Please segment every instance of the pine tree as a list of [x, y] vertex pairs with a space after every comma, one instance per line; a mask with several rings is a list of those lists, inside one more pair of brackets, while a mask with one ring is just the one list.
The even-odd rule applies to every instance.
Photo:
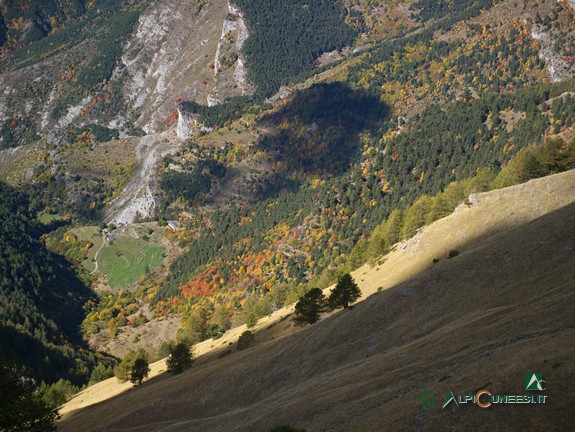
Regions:
[[521, 181], [526, 182], [526, 181], [544, 176], [546, 173], [545, 168], [539, 159], [538, 159], [531, 153], [529, 153], [524, 162], [523, 167], [521, 174]]
[[331, 309], [344, 308], [349, 308], [349, 305], [358, 299], [361, 295], [361, 291], [356, 283], [349, 273], [339, 277], [338, 282], [329, 297], [328, 304]]
[[426, 218], [432, 204], [432, 200], [428, 195], [423, 195], [414, 202], [410, 208], [406, 212], [401, 234], [403, 239], [408, 239], [416, 233], [417, 229], [425, 225]]
[[174, 347], [170, 349], [170, 354], [166, 362], [168, 370], [173, 374], [178, 374], [191, 367], [193, 361], [189, 346], [182, 343], [177, 343]]
[[386, 248], [390, 248], [396, 243], [400, 240], [400, 234], [403, 223], [403, 212], [399, 209], [394, 209], [387, 220], [383, 233], [382, 241], [384, 242]]
[[238, 339], [237, 344], [237, 349], [239, 350], [243, 350], [248, 348], [254, 344], [255, 340], [255, 335], [249, 330], [247, 330], [242, 333]]
[[147, 364], [149, 356], [147, 352], [143, 348], [138, 350], [131, 350], [126, 354], [122, 360], [114, 369], [114, 374], [119, 380], [123, 382], [131, 380], [131, 375], [134, 368], [135, 362], [139, 359], [144, 359]]
[[140, 358], [136, 359], [132, 368], [130, 376], [130, 381], [135, 385], [141, 385], [143, 380], [148, 377], [150, 370], [148, 362], [145, 358]]
[[327, 301], [321, 289], [317, 288], [313, 288], [303, 296], [299, 300], [295, 307], [295, 315], [293, 320], [296, 325], [300, 325], [313, 324], [319, 320], [322, 313], [327, 311]]

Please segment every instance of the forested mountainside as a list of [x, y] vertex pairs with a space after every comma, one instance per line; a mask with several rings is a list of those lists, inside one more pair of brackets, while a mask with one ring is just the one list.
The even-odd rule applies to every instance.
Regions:
[[46, 0], [13, 1], [9, 0], [3, 3], [0, 13], [0, 46], [9, 49], [14, 49], [20, 44], [27, 44], [42, 39], [61, 26], [82, 16], [85, 11], [85, 0], [66, 0], [62, 1]]
[[[574, 82], [570, 80], [551, 85], [536, 41], [531, 37], [530, 26], [520, 19], [511, 26], [482, 15], [476, 22], [462, 23], [460, 13], [473, 18], [480, 4], [460, 3], [451, 14], [432, 9], [418, 19], [429, 23], [432, 29], [397, 40], [381, 42], [325, 74], [327, 83], [305, 85], [284, 98], [270, 113], [257, 114], [256, 137], [237, 139], [222, 130], [224, 145], [211, 146], [209, 137], [199, 137], [164, 163], [175, 168], [164, 174], [171, 181], [161, 183], [167, 196], [157, 214], [169, 220], [197, 203], [217, 202], [222, 192], [229, 192], [230, 184], [226, 180], [249, 168], [249, 173], [243, 176], [244, 193], [225, 195], [238, 206], [197, 212], [172, 235], [190, 249], [171, 264], [169, 275], [159, 288], [156, 283], [143, 284], [135, 297], [150, 298], [157, 317], [179, 312], [190, 317], [183, 329], [199, 326], [200, 339], [225, 330], [239, 309], [244, 317], [260, 316], [295, 298], [310, 285], [326, 286], [343, 266], [353, 267], [366, 260], [367, 240], [375, 226], [396, 210], [403, 210], [423, 196], [416, 207], [425, 214], [400, 223], [401, 238], [407, 238], [433, 214], [430, 198], [457, 181], [461, 185], [483, 168], [486, 177], [474, 187], [480, 191], [518, 151], [531, 145], [540, 145], [550, 136], [572, 128], [575, 119], [572, 114]], [[198, 157], [206, 163], [222, 163], [229, 168], [223, 178], [214, 177], [210, 188], [205, 178], [194, 180], [186, 171], [190, 160]], [[459, 196], [441, 212], [452, 210], [464, 196]], [[236, 123], [230, 128], [243, 135], [243, 128]], [[553, 13], [571, 15], [571, 11], [563, 8]], [[445, 36], [432, 38], [439, 30]], [[120, 292], [116, 304], [122, 303]]]
[[315, 59], [323, 53], [351, 45], [358, 31], [346, 23], [346, 15], [350, 14], [337, 2], [326, 2], [317, 0], [307, 1], [282, 1], [271, 3], [264, 0], [240, 0], [236, 2], [246, 16], [248, 26], [252, 31], [244, 46], [250, 78], [257, 88], [259, 94], [270, 96], [288, 79], [313, 69]]
[[[6, 260], [6, 328], [15, 339], [6, 347], [38, 369], [38, 359], [18, 346], [18, 338], [30, 338], [52, 353], [43, 378], [50, 381], [62, 376], [81, 382], [88, 378], [95, 356], [77, 348], [81, 341], [73, 339], [79, 325], [91, 348], [122, 356], [131, 347], [147, 348], [155, 357], [161, 341], [177, 338], [189, 343], [220, 335], [235, 325], [250, 323], [295, 300], [312, 287], [327, 287], [337, 276], [379, 256], [426, 224], [448, 214], [472, 193], [502, 187], [572, 168], [575, 127], [574, 12], [572, 2], [508, 0], [418, 1], [258, 1], [97, 0], [60, 2], [3, 2], [0, 25], [0, 179], [6, 182], [4, 242], [20, 239], [31, 246]], [[40, 236], [36, 213], [42, 218], [66, 221]], [[61, 307], [47, 306], [64, 300], [74, 303], [70, 313], [60, 317]], [[32, 263], [29, 284], [16, 270], [28, 261]], [[21, 298], [22, 310], [10, 309], [12, 295]], [[74, 265], [83, 282], [76, 277], [62, 256]]]
[[[103, 0], [97, 1], [43, 2], [41, 1], [5, 2], [0, 23], [0, 81], [6, 90], [0, 100], [0, 150], [33, 143], [45, 136], [51, 144], [70, 143], [80, 138], [83, 132], [89, 132], [98, 143], [120, 136], [138, 136], [146, 132], [159, 132], [171, 126], [176, 109], [174, 102], [178, 97], [212, 105], [234, 96], [251, 95], [254, 83], [260, 95], [269, 96], [291, 77], [314, 68], [314, 59], [323, 52], [353, 44], [357, 29], [345, 23], [346, 11], [336, 2], [282, 2], [278, 4], [247, 2], [238, 6], [223, 0], [177, 2], [172, 0], [152, 1]], [[253, 19], [255, 32], [250, 36], [244, 20], [244, 6], [248, 22]], [[262, 50], [269, 52], [265, 57], [261, 55]]]
[[43, 228], [32, 214], [27, 197], [0, 181], [0, 289], [0, 351], [2, 355], [13, 358], [26, 367], [32, 377], [51, 383], [63, 378], [78, 384], [85, 383], [97, 361], [97, 356], [86, 347], [79, 331], [87, 303], [95, 300], [94, 295], [73, 270], [71, 264], [59, 256], [49, 252], [40, 237]]

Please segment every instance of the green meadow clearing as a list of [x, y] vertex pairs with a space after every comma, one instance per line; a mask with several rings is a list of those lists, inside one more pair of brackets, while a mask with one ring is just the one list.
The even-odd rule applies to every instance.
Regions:
[[89, 240], [95, 245], [89, 250], [87, 259], [83, 263], [84, 267], [91, 272], [96, 271], [107, 276], [109, 286], [113, 289], [119, 289], [124, 288], [138, 281], [143, 275], [156, 269], [163, 264], [165, 257], [165, 249], [161, 244], [162, 239], [165, 232], [165, 228], [154, 227], [152, 234], [148, 231], [151, 227], [140, 225], [131, 225], [125, 232], [119, 229], [115, 232], [107, 235], [108, 239], [104, 239], [98, 227], [86, 227], [78, 228], [72, 231], [80, 240]]
[[49, 224], [54, 221], [59, 221], [65, 219], [59, 214], [53, 214], [44, 212], [40, 212], [39, 214], [38, 212], [37, 218], [39, 222], [45, 225]]
[[120, 237], [110, 245], [102, 249], [98, 257], [98, 261], [100, 266], [100, 271], [108, 275], [108, 282], [111, 288], [115, 289], [125, 287], [133, 283], [137, 282], [139, 278], [147, 272], [153, 271], [163, 263], [164, 257], [164, 248], [158, 245], [150, 244], [144, 240], [127, 237]]

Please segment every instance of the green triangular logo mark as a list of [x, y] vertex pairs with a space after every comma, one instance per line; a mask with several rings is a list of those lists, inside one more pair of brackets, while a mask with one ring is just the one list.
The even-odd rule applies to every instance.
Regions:
[[539, 373], [526, 373], [525, 376], [525, 389], [529, 391], [540, 391], [544, 390], [542, 384], [544, 381], [542, 378], [542, 373], [538, 372]]
[[457, 400], [456, 400], [455, 396], [451, 390], [446, 396], [444, 400], [442, 405], [442, 409], [444, 409], [450, 402], [454, 401], [457, 406], [458, 406]]

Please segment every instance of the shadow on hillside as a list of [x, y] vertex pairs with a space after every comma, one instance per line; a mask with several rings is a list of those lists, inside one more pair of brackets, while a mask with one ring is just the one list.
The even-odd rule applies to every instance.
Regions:
[[81, 325], [85, 317], [85, 305], [89, 302], [96, 302], [98, 297], [81, 281], [72, 268], [70, 263], [61, 256], [48, 252], [50, 262], [47, 264], [55, 269], [39, 293], [27, 293], [30, 297], [23, 299], [22, 309], [27, 313], [26, 322], [30, 321], [35, 327], [32, 335], [27, 327], [22, 327], [0, 324], [0, 338], [6, 355], [19, 359], [40, 378], [48, 382], [54, 382], [62, 378], [68, 379], [77, 385], [82, 385], [83, 369], [94, 364], [96, 356], [106, 356], [92, 351], [82, 337]]
[[269, 184], [275, 184], [283, 178], [293, 182], [311, 175], [325, 177], [340, 175], [350, 167], [356, 157], [360, 147], [359, 134], [364, 131], [377, 126], [389, 116], [390, 108], [375, 97], [353, 89], [343, 83], [325, 83], [315, 85], [308, 89], [299, 91], [285, 100], [284, 105], [276, 112], [263, 118], [260, 123], [261, 129], [274, 131], [264, 135], [258, 145], [259, 149], [269, 155], [276, 164], [275, 178]]
[[[521, 386], [526, 364], [547, 375], [554, 375], [554, 392], [569, 391], [570, 381], [561, 379], [572, 367], [568, 360], [563, 366], [547, 364], [542, 359], [552, 356], [570, 359], [565, 352], [573, 347], [563, 343], [568, 318], [573, 323], [571, 307], [563, 298], [571, 298], [575, 269], [571, 264], [575, 258], [575, 207], [574, 203], [515, 228], [488, 233], [462, 245], [459, 256], [447, 260], [389, 289], [373, 295], [350, 310], [338, 312], [292, 335], [260, 344], [247, 350], [199, 365], [175, 379], [154, 380], [135, 390], [89, 407], [73, 414], [61, 423], [60, 431], [79, 430], [78, 425], [92, 424], [94, 430], [113, 426], [125, 431], [146, 427], [146, 418], [135, 414], [146, 412], [148, 419], [156, 415], [167, 420], [156, 424], [160, 429], [175, 420], [184, 429], [187, 422], [198, 430], [220, 430], [269, 430], [276, 424], [291, 424], [319, 430], [365, 430], [360, 425], [371, 424], [373, 430], [411, 429], [415, 415], [423, 416], [428, 424], [478, 430], [486, 419], [478, 409], [463, 416], [447, 416], [439, 409], [422, 412], [417, 403], [417, 394], [426, 387], [435, 392], [461, 388], [460, 379], [467, 377], [470, 387], [479, 371], [488, 371], [490, 381], [505, 384], [509, 381], [509, 367], [516, 368]], [[523, 418], [556, 428], [567, 405], [549, 404], [546, 410], [522, 411]], [[492, 410], [491, 422], [502, 429], [516, 429], [518, 419], [503, 410]], [[185, 391], [191, 396], [170, 401], [168, 414], [157, 401]], [[101, 423], [115, 404], [123, 409], [108, 423]], [[553, 344], [558, 353], [541, 350], [539, 343]], [[332, 423], [341, 413], [348, 420], [336, 426]]]

